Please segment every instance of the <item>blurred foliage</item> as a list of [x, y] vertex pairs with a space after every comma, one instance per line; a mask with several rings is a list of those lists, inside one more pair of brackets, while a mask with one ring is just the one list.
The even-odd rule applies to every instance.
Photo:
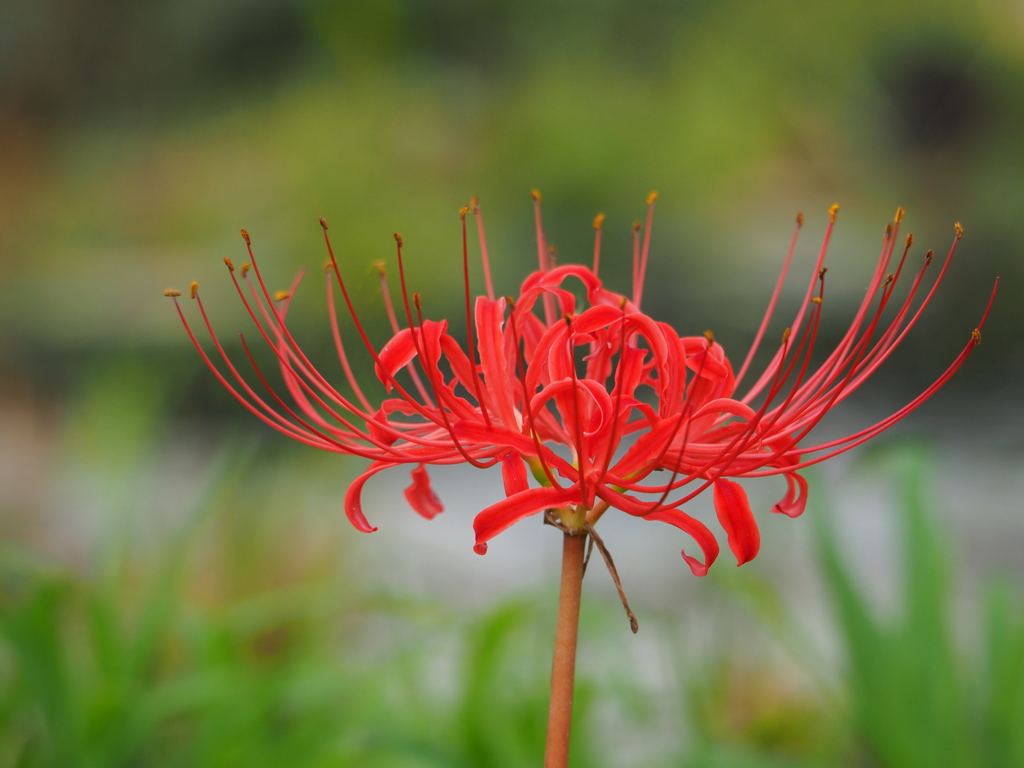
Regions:
[[971, 621], [977, 631], [968, 640], [977, 643], [975, 653], [967, 657], [961, 652], [952, 593], [952, 562], [931, 515], [926, 491], [928, 463], [919, 451], [894, 456], [890, 453], [883, 462], [902, 478], [903, 600], [896, 617], [878, 619], [842, 561], [840, 543], [824, 515], [816, 515], [823, 564], [848, 656], [853, 726], [867, 754], [880, 765], [895, 768], [923, 768], [927, 766], [1024, 766], [1024, 606], [1005, 587], [993, 589], [987, 603]]

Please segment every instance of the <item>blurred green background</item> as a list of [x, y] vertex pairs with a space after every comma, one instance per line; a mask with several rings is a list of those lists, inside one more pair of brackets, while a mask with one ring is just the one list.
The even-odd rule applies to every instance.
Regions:
[[[897, 429], [904, 449], [882, 446], [856, 466], [845, 460], [818, 475], [810, 521], [764, 520], [765, 549], [756, 563], [697, 582], [654, 528], [609, 520], [606, 535], [643, 628], [631, 638], [604, 573], [587, 579], [577, 766], [1024, 766], [1024, 516], [1022, 214], [1024, 207], [1024, 8], [1010, 0], [835, 4], [805, 1], [333, 0], [47, 0], [0, 3], [0, 630], [0, 766], [525, 766], [539, 763], [558, 541], [530, 524], [504, 534], [485, 559], [471, 555], [471, 513], [501, 494], [494, 475], [435, 474], [448, 512], [428, 525], [404, 507], [402, 473], [372, 484], [364, 507], [382, 531], [360, 537], [343, 522], [341, 496], [360, 465], [290, 444], [251, 419], [203, 368], [161, 290], [197, 281], [229, 351], [242, 353], [234, 334], [248, 329], [220, 259], [245, 260], [238, 229], [246, 227], [274, 289], [311, 270], [289, 314], [303, 347], [335, 376], [318, 270], [325, 256], [317, 218], [325, 215], [362, 314], [378, 341], [386, 335], [373, 261], [393, 259], [393, 231], [403, 232], [412, 288], [423, 293], [427, 314], [460, 324], [460, 205], [481, 196], [498, 292], [511, 293], [535, 262], [530, 188], [544, 192], [546, 229], [562, 261], [588, 261], [594, 213], [606, 212], [602, 274], [613, 289], [628, 288], [630, 227], [651, 188], [659, 190], [645, 310], [690, 335], [711, 327], [730, 355], [745, 351], [781, 263], [797, 210], [807, 217], [784, 313], [799, 292], [833, 201], [840, 203], [821, 344], [837, 339], [862, 294], [886, 223], [901, 204], [916, 250], [947, 250], [956, 220], [967, 230], [948, 278], [918, 330], [828, 428], [851, 432], [898, 407], [929, 385], [968, 340], [997, 274], [1004, 280], [981, 346], [947, 388]], [[781, 491], [768, 482], [756, 500], [766, 510]]]

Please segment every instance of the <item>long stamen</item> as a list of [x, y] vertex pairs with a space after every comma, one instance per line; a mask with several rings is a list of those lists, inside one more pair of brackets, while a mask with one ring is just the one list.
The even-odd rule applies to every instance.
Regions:
[[329, 239], [327, 221], [321, 217], [320, 221], [324, 234], [325, 242], [336, 279], [340, 288], [347, 307], [362, 341], [376, 366], [387, 377], [387, 383], [395, 389], [399, 395], [415, 409], [418, 414], [429, 421], [436, 423], [436, 419], [430, 411], [415, 400], [386, 368], [382, 364], [379, 356], [369, 339], [362, 324], [359, 319], [341, 275], [334, 252]]
[[595, 275], [599, 275], [600, 256], [602, 225], [605, 218], [605, 213], [600, 213], [593, 219], [593, 227], [595, 231], [595, 239], [592, 271]]
[[360, 388], [349, 363], [340, 332], [335, 305], [332, 281], [330, 272], [332, 267], [328, 261], [325, 270], [325, 278], [329, 318], [335, 346], [346, 380], [361, 404], [368, 412], [373, 410], [368, 400]]
[[634, 303], [638, 309], [641, 305], [650, 245], [653, 217], [653, 212], [654, 202], [657, 197], [657, 192], [653, 191], [647, 196], [647, 216], [644, 231], [643, 245], [640, 260], [637, 285], [636, 283], [634, 290], [635, 296]]
[[488, 252], [485, 235], [483, 217], [478, 198], [474, 197], [471, 201], [471, 206], [477, 225], [478, 235], [481, 251], [481, 259], [488, 299], [494, 301], [494, 293], [490, 269]]
[[477, 399], [485, 426], [491, 427], [491, 422], [481, 389], [481, 385], [476, 363], [477, 353], [473, 330], [474, 326], [472, 313], [468, 255], [467, 229], [465, 219], [469, 208], [465, 205], [460, 211], [460, 216], [462, 235], [463, 257], [464, 288], [466, 308], [467, 334], [467, 354], [470, 363], [473, 382], [474, 394]]
[[795, 226], [780, 275], [777, 281], [766, 311], [753, 342], [741, 367], [735, 378], [735, 388], [738, 389], [754, 357], [773, 314], [790, 266], [804, 218], [802, 213], [797, 213]]
[[[380, 280], [382, 295], [386, 311], [393, 334], [397, 335], [400, 331], [390, 294], [384, 262], [376, 262], [374, 266], [377, 270]], [[425, 389], [415, 367], [416, 361], [410, 361], [407, 369], [413, 382], [424, 402], [429, 407], [433, 407], [434, 403]], [[420, 365], [424, 366], [423, 359], [417, 355]]]
[[[547, 242], [543, 232], [541, 214], [541, 193], [537, 190], [533, 190], [530, 195], [534, 202], [535, 223], [538, 255], [538, 267], [540, 272], [547, 272], [549, 268], [547, 260], [548, 256]], [[553, 297], [546, 291], [542, 299], [546, 323], [549, 327], [554, 321], [555, 315]]]

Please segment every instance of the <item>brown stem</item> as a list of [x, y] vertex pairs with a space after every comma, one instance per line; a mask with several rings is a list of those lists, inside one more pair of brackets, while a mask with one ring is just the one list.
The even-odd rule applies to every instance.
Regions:
[[552, 672], [551, 692], [544, 768], [565, 768], [568, 764], [574, 683], [575, 661], [585, 545], [587, 536], [585, 531], [581, 530], [577, 533], [564, 533], [561, 580]]

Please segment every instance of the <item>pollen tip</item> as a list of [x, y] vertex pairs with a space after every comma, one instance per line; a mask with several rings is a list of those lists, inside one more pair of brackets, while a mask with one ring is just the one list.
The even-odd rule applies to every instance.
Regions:
[[467, 213], [469, 212], [470, 208], [469, 206], [461, 206], [459, 213], [460, 219], [464, 221]]
[[828, 270], [828, 267], [823, 267], [819, 270], [818, 275], [818, 279], [823, 279]]
[[372, 265], [376, 270], [381, 277], [386, 276], [386, 263], [382, 260], [377, 260], [372, 263]]
[[572, 315], [567, 312], [563, 314], [563, 319], [567, 326], [571, 328], [572, 324]]
[[190, 296], [193, 300], [196, 298], [198, 291], [199, 285], [197, 281], [193, 281], [190, 286]]
[[414, 304], [417, 310], [422, 310], [422, 297], [419, 292], [415, 292], [413, 295]]
[[797, 227], [802, 227], [804, 223], [804, 216], [801, 211], [796, 214], [796, 221]]
[[474, 214], [478, 214], [480, 209], [479, 208], [479, 198], [476, 196], [472, 196], [470, 203], [470, 207]]
[[658, 191], [651, 191], [648, 195], [645, 203], [649, 206], [654, 203], [658, 196]]
[[596, 215], [593, 221], [593, 228], [598, 231], [601, 227], [605, 218], [605, 214], [603, 212]]
[[287, 300], [291, 295], [286, 291], [281, 290], [276, 292], [274, 296], [275, 301], [280, 301]]
[[792, 330], [790, 327], [784, 329], [782, 336], [782, 341], [785, 343], [789, 338], [791, 336]]
[[894, 221], [897, 225], [901, 222], [903, 217], [904, 217], [905, 211], [903, 207], [898, 207], [894, 217]]
[[715, 345], [715, 340], [713, 332], [710, 330], [705, 330], [704, 333], [705, 338], [709, 341], [709, 346]]
[[813, 303], [818, 304], [820, 305], [822, 302], [822, 298], [820, 297], [812, 297], [810, 301]]
[[980, 329], [977, 328], [972, 331], [972, 337], [974, 346], [977, 346], [981, 344], [982, 337], [981, 334]]
[[164, 296], [174, 298], [180, 296], [181, 292], [178, 290], [173, 289], [169, 289], [162, 292]]
[[929, 249], [925, 255], [925, 262], [928, 266], [932, 261], [934, 257], [934, 250]]
[[326, 272], [332, 271], [331, 270], [333, 266], [332, 260], [328, 259], [324, 262], [323, 266], [323, 270]]
[[889, 223], [886, 227], [884, 237], [886, 241], [892, 236], [893, 230], [893, 224]]
[[961, 239], [963, 235], [963, 229], [962, 225], [957, 221], [954, 225], [957, 240]]
[[398, 232], [394, 233], [394, 238], [398, 246], [401, 247], [405, 244], [404, 243], [402, 236]]
[[319, 222], [323, 230], [326, 231], [328, 230], [328, 224], [325, 218], [320, 216], [319, 221]]
[[533, 189], [530, 194], [535, 203], [540, 204], [541, 202], [541, 193], [537, 189]]
[[240, 269], [241, 274], [243, 278], [245, 278], [251, 267], [250, 263], [243, 263]]
[[223, 261], [228, 268], [230, 272], [234, 272], [235, 268], [232, 260], [228, 257], [224, 257]]
[[829, 208], [828, 212], [830, 223], [834, 223], [839, 209], [839, 204], [834, 204]]
[[506, 303], [509, 307], [514, 309], [516, 305], [516, 298], [510, 295], [505, 297]]
[[240, 232], [242, 237], [245, 242], [247, 246], [251, 244], [251, 239], [249, 234], [247, 230], [243, 228]]
[[632, 232], [635, 234], [639, 232], [641, 230], [642, 226], [641, 222], [635, 220], [632, 226]]
[[908, 249], [911, 247], [914, 241], [914, 237], [912, 233], [908, 233], [906, 237], [905, 247]]
[[619, 305], [620, 310], [625, 310], [627, 304], [627, 300], [624, 296], [620, 298]]

